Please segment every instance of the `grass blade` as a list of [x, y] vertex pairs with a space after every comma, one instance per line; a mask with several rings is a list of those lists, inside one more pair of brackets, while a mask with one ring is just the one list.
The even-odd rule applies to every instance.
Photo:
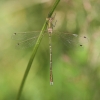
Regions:
[[[47, 27], [47, 21], [45, 21], [39, 36], [35, 45], [31, 56], [28, 63], [26, 70], [21, 83], [18, 93], [17, 98], [16, 100], [19, 100], [24, 86], [25, 82], [26, 79], [30, 69], [33, 61], [38, 48], [43, 36], [43, 34]], [[61, 0], [56, 0], [51, 10], [48, 15], [49, 19], [51, 17], [56, 7], [60, 1]]]

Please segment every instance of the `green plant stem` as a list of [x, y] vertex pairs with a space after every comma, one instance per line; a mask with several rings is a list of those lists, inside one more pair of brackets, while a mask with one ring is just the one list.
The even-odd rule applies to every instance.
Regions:
[[[30, 69], [33, 61], [38, 48], [43, 36], [43, 34], [47, 27], [47, 21], [45, 21], [39, 36], [35, 45], [31, 56], [28, 63], [26, 70], [21, 83], [17, 97], [17, 99], [15, 100], [19, 100], [24, 86], [25, 82], [26, 79]], [[51, 10], [48, 15], [48, 17], [49, 19], [52, 15], [56, 7], [60, 1], [61, 0], [56, 0], [56, 1], [53, 6]]]

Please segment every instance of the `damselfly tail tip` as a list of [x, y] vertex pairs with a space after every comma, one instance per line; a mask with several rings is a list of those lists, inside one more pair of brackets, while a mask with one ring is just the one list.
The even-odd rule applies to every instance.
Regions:
[[53, 85], [53, 82], [50, 82], [50, 85]]

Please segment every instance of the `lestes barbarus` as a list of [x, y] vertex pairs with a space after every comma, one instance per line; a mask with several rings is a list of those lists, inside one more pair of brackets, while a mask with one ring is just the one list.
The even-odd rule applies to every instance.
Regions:
[[[74, 38], [78, 36], [77, 34], [72, 34], [64, 32], [54, 31], [53, 28], [54, 26], [53, 21], [55, 17], [56, 16], [50, 18], [46, 18], [48, 24], [47, 29], [45, 32], [47, 32], [49, 36], [49, 43], [50, 57], [50, 85], [53, 85], [53, 79], [52, 64], [52, 44], [51, 46], [52, 42], [51, 44], [52, 40], [51, 39], [53, 32], [56, 34], [57, 32], [57, 35], [61, 37], [63, 39], [64, 43], [68, 42], [70, 44], [74, 41], [69, 37], [74, 37]], [[17, 46], [29, 46], [29, 47], [33, 45], [38, 37], [37, 33], [41, 32], [39, 31], [34, 31], [30, 32], [22, 32], [14, 33], [13, 36], [14, 39], [19, 41], [21, 42], [17, 42]], [[82, 38], [87, 38], [85, 36]], [[79, 45], [82, 46], [82, 44]]]

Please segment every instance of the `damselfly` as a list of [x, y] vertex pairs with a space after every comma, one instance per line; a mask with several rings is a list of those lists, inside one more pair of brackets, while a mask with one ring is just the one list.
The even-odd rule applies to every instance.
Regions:
[[[66, 46], [66, 43], [69, 43], [70, 45], [74, 43], [75, 42], [77, 41], [74, 41], [74, 37], [75, 38], [79, 36], [77, 34], [65, 33], [67, 32], [54, 31], [53, 29], [55, 25], [54, 26], [53, 21], [55, 17], [54, 15], [54, 17], [46, 18], [48, 26], [47, 27], [47, 31], [46, 29], [45, 33], [48, 33], [49, 37], [49, 43], [50, 57], [50, 85], [53, 85], [53, 79], [52, 64], [52, 48], [51, 41], [52, 43], [51, 37], [53, 33], [59, 36]], [[31, 32], [22, 32], [14, 33], [13, 35], [13, 39], [17, 40], [18, 41], [17, 44], [18, 47], [25, 47], [23, 46], [28, 47], [29, 47], [35, 44], [36, 40], [37, 39], [39, 34], [37, 34], [41, 31], [33, 31]], [[82, 38], [87, 38], [85, 36]], [[82, 44], [78, 45], [81, 46], [82, 46]]]

